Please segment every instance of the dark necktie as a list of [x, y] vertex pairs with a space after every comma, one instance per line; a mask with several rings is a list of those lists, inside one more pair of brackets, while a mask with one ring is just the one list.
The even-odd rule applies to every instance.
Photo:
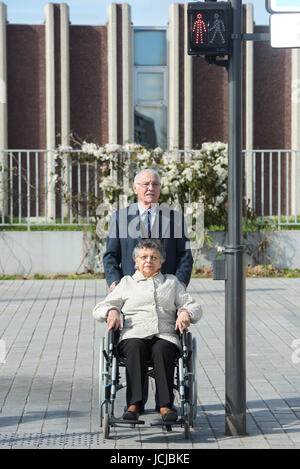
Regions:
[[148, 238], [152, 237], [151, 236], [151, 209], [150, 207], [147, 211], [148, 221]]

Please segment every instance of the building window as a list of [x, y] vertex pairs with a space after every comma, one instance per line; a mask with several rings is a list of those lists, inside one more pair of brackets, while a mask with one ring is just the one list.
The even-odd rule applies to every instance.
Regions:
[[158, 146], [165, 149], [167, 145], [167, 50], [166, 29], [144, 29], [138, 28], [134, 30], [134, 110], [134, 139], [137, 143], [154, 148]]

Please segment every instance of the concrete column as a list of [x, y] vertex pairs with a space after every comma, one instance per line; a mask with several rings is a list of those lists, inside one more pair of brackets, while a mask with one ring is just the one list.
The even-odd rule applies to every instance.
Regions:
[[[70, 144], [70, 65], [69, 42], [69, 7], [65, 4], [60, 4], [60, 58], [61, 80], [61, 145], [67, 148]], [[70, 187], [69, 174], [70, 158], [66, 155], [64, 158], [64, 189], [68, 192]], [[68, 215], [68, 206], [64, 201], [62, 208], [62, 215], [65, 219]]]
[[192, 118], [193, 106], [192, 102], [193, 88], [193, 72], [192, 74], [193, 67], [192, 56], [187, 54], [188, 27], [186, 19], [187, 17], [187, 8], [188, 4], [186, 3], [184, 6], [184, 149], [192, 149], [193, 145]]
[[6, 27], [7, 9], [5, 3], [0, 3], [0, 150], [7, 149], [8, 142], [7, 141], [7, 62], [6, 39]]
[[300, 137], [300, 49], [291, 49], [291, 65], [292, 69], [291, 78], [292, 82], [291, 105], [291, 147], [294, 151], [292, 156], [291, 173], [291, 215], [300, 215]]
[[47, 145], [47, 149], [55, 149], [55, 76], [55, 48], [54, 25], [54, 4], [48, 3], [45, 7], [45, 13], [46, 55], [46, 122], [47, 130], [46, 135]]
[[169, 131], [169, 149], [179, 149], [179, 5], [177, 4], [170, 5], [169, 14], [170, 18], [168, 31], [169, 47], [169, 117], [168, 121]]
[[64, 4], [60, 4], [60, 40], [61, 62], [61, 142], [62, 146], [69, 146], [70, 140], [70, 67], [69, 44], [69, 9], [68, 5]]
[[123, 81], [122, 79], [123, 111], [123, 143], [129, 142], [133, 141], [133, 116], [132, 87], [132, 70], [133, 66], [132, 61], [132, 39], [131, 16], [131, 7], [127, 4], [122, 4], [122, 73]]
[[46, 138], [48, 154], [47, 155], [47, 212], [46, 216], [48, 221], [54, 221], [55, 213], [55, 199], [53, 173], [54, 169], [53, 160], [53, 152], [49, 151], [55, 149], [56, 142], [55, 137], [55, 42], [54, 19], [54, 4], [48, 3], [45, 7], [45, 40], [46, 54], [45, 52], [46, 60]]
[[[254, 61], [253, 57], [254, 43], [253, 41], [246, 41], [246, 79], [245, 90], [246, 110], [245, 114], [246, 130], [246, 137], [245, 146], [246, 150], [253, 150], [253, 129], [254, 121], [253, 100], [254, 90], [253, 86], [254, 82]], [[247, 152], [245, 156], [246, 184], [246, 198], [252, 208], [253, 206], [253, 161], [252, 152]], [[246, 4], [246, 33], [254, 33], [253, 8], [253, 4]]]
[[117, 5], [113, 3], [108, 5], [107, 10], [107, 20], [108, 18], [107, 26], [108, 48], [108, 143], [117, 143], [118, 138], [117, 111], [118, 104], [117, 101]]
[[7, 10], [6, 5], [1, 2], [0, 4], [0, 215], [3, 216], [7, 213], [8, 205], [8, 189], [7, 166], [7, 154], [1, 151], [2, 150], [7, 149], [8, 145], [7, 113], [7, 62], [6, 39], [6, 32]]

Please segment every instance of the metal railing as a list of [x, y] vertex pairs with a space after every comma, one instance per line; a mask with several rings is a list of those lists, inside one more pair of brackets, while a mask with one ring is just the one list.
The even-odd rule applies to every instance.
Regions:
[[92, 195], [96, 200], [99, 196], [101, 177], [101, 171], [96, 160], [90, 162], [87, 157], [85, 162], [79, 161], [80, 151], [72, 151], [73, 155], [77, 153], [78, 158], [67, 159], [66, 164], [56, 165], [56, 152], [48, 150], [11, 150], [0, 152], [0, 225], [28, 226], [41, 225], [87, 225], [91, 223], [90, 210], [90, 200]]
[[[93, 219], [91, 203], [95, 203], [104, 197], [101, 185], [102, 176], [100, 164], [93, 158], [81, 162], [80, 157], [81, 151], [72, 151], [73, 156], [71, 160], [67, 158], [65, 164], [55, 165], [56, 152], [48, 150], [1, 150], [0, 155], [0, 226], [27, 226], [28, 230], [32, 226], [50, 225], [73, 226], [89, 225]], [[289, 150], [243, 150], [244, 180], [244, 199], [253, 210], [256, 218], [255, 222], [260, 225], [276, 225], [279, 229], [284, 226], [293, 226], [300, 225], [300, 180], [300, 164], [298, 164], [299, 151]], [[191, 158], [193, 153], [183, 150], [177, 150], [178, 158]], [[130, 152], [126, 152], [125, 157], [130, 160]]]
[[244, 162], [244, 176], [245, 180], [244, 195], [252, 208], [256, 218], [256, 223], [260, 225], [271, 225], [275, 226], [279, 229], [285, 226], [295, 227], [300, 224], [300, 164], [298, 163], [300, 152], [295, 150], [243, 150]]

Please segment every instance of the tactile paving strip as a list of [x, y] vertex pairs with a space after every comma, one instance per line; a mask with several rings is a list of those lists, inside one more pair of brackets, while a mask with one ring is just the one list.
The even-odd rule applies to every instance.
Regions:
[[101, 432], [90, 433], [86, 432], [80, 433], [71, 433], [67, 434], [63, 433], [43, 433], [45, 434], [37, 433], [0, 433], [0, 449], [17, 448], [73, 448], [84, 447], [88, 448], [92, 446], [96, 446], [101, 444], [103, 439]]

